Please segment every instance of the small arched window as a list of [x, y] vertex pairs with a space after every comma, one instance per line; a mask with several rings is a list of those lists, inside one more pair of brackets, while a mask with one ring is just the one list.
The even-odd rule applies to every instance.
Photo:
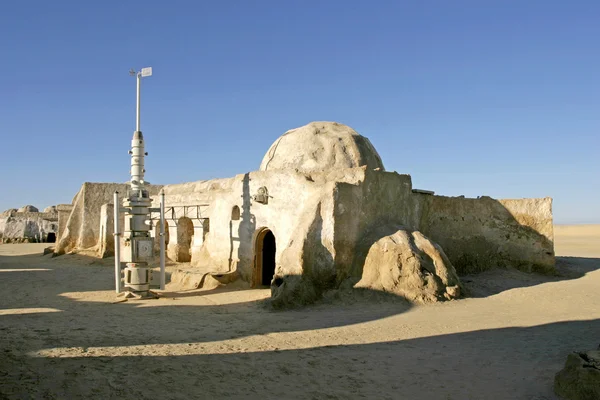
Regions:
[[235, 220], [236, 221], [240, 219], [240, 209], [236, 204], [232, 209], [231, 220]]

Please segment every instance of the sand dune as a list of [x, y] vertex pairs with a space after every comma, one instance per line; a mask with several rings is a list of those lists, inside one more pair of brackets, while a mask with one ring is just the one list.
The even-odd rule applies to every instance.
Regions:
[[591, 257], [600, 257], [600, 225], [555, 225], [554, 229], [555, 239], [555, 255], [560, 256]]
[[600, 225], [555, 227], [556, 252], [561, 277], [549, 277], [525, 274], [511, 270], [500, 270], [462, 278], [475, 297], [433, 305], [415, 306], [374, 293], [331, 295], [324, 303], [297, 311], [273, 312], [261, 305], [261, 300], [269, 296], [269, 291], [228, 288], [210, 291], [168, 292], [162, 299], [113, 304], [111, 260], [96, 260], [82, 256], [41, 257], [42, 245], [0, 245], [0, 398], [16, 399], [39, 398], [145, 399], [238, 398], [345, 399], [351, 398], [406, 399], [555, 399], [551, 382], [571, 350], [595, 348], [600, 340]]

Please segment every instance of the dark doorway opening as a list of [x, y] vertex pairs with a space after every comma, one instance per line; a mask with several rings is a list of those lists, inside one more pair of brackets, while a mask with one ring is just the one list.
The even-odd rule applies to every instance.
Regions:
[[254, 256], [254, 267], [252, 279], [252, 287], [270, 286], [272, 280], [275, 273], [276, 240], [274, 235], [270, 229], [266, 228], [263, 228], [258, 231], [255, 241]]
[[47, 236], [47, 242], [50, 243], [55, 243], [56, 241], [56, 234], [53, 232], [49, 232]]
[[269, 229], [264, 236], [262, 250], [262, 274], [261, 284], [266, 286], [270, 286], [272, 280], [275, 273], [275, 264], [276, 244], [275, 237]]

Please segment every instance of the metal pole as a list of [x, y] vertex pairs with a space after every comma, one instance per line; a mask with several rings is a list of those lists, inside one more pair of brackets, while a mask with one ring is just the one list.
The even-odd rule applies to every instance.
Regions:
[[163, 191], [161, 189], [160, 198], [160, 290], [165, 290], [165, 196]]
[[121, 276], [120, 253], [120, 236], [121, 234], [119, 230], [119, 195], [118, 191], [115, 191], [114, 196], [114, 241], [115, 263], [115, 286], [117, 294], [121, 293]]
[[140, 93], [141, 89], [141, 74], [139, 71], [137, 74], [137, 92], [136, 113], [136, 131], [139, 132], [140, 130], [140, 103], [141, 97]]

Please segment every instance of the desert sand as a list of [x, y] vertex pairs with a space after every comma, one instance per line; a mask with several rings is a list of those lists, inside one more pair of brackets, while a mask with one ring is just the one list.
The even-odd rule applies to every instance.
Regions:
[[550, 277], [509, 270], [496, 270], [477, 275], [460, 277], [473, 297], [417, 307], [398, 299], [371, 292], [333, 293], [319, 304], [294, 311], [271, 311], [262, 303], [271, 293], [267, 290], [244, 290], [234, 286], [208, 291], [183, 291], [171, 285], [161, 299], [115, 303], [112, 259], [99, 260], [81, 255], [41, 256], [45, 244], [0, 244], [0, 399], [201, 399], [228, 398], [345, 399], [557, 399], [552, 390], [554, 374], [562, 368], [568, 352], [595, 348], [600, 342], [600, 225], [555, 227], [558, 277]]

